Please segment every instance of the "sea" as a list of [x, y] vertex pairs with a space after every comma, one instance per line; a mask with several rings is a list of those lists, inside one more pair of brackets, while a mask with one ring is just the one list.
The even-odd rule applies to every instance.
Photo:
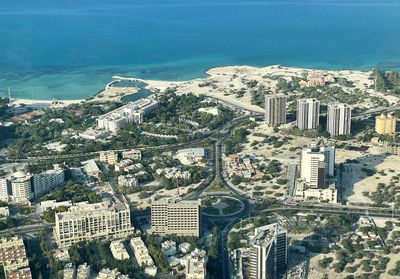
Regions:
[[276, 64], [288, 66], [327, 69], [347, 69], [370, 70], [373, 66], [385, 70], [400, 70], [400, 0], [33, 0], [0, 0], [0, 95], [7, 96], [9, 87], [13, 98], [46, 99], [80, 99], [95, 95], [111, 80], [113, 75], [159, 80], [187, 80], [205, 76], [205, 71], [214, 66], [237, 65], [266, 66]]

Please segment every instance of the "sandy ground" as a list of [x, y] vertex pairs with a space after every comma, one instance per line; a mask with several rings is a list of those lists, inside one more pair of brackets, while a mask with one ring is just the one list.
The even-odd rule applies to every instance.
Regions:
[[42, 106], [47, 105], [45, 106], [58, 107], [62, 107], [67, 106], [73, 104], [80, 103], [85, 101], [84, 99], [72, 100], [58, 100], [53, 105], [53, 100], [42, 100], [22, 99], [13, 99], [12, 104], [15, 106], [19, 106], [24, 105], [29, 107]]
[[[349, 70], [337, 71], [322, 70], [299, 68], [287, 67], [276, 65], [260, 68], [245, 66], [236, 66], [218, 67], [210, 69], [205, 72], [209, 77], [196, 79], [185, 81], [168, 81], [146, 80], [114, 76], [114, 80], [135, 80], [145, 82], [148, 84], [147, 88], [156, 92], [163, 91], [167, 88], [175, 88], [178, 94], [186, 94], [191, 92], [196, 95], [203, 94], [215, 98], [223, 103], [262, 113], [262, 108], [251, 104], [251, 93], [247, 83], [250, 81], [257, 81], [257, 85], [262, 85], [269, 91], [276, 92], [277, 78], [280, 77], [290, 81], [292, 76], [302, 78], [312, 73], [323, 73], [337, 78], [345, 78], [353, 83], [355, 87], [351, 89], [347, 88], [344, 91], [351, 91], [357, 88], [373, 96], [377, 96], [385, 99], [392, 103], [398, 102], [399, 98], [392, 96], [385, 96], [380, 93], [375, 93], [373, 89], [368, 88], [374, 83], [370, 78], [371, 71], [353, 71]], [[111, 87], [107, 83], [104, 90], [95, 96], [89, 101], [119, 101], [123, 96], [136, 93], [137, 88], [129, 88]], [[367, 101], [357, 105], [360, 107], [366, 107], [370, 108], [374, 106], [371, 102]], [[241, 89], [245, 89], [245, 94], [239, 98], [234, 93]], [[80, 102], [83, 100], [70, 100], [61, 102], [66, 105], [72, 103]], [[19, 100], [18, 102], [29, 104], [30, 100]], [[336, 82], [333, 86], [339, 86]], [[48, 100], [42, 102], [52, 102]]]
[[[337, 150], [336, 157], [336, 162], [339, 163], [343, 162], [347, 159], [356, 159], [360, 162], [358, 163], [345, 164], [345, 171], [343, 174], [344, 198], [347, 198], [350, 203], [371, 203], [372, 201], [361, 193], [366, 192], [371, 192], [376, 191], [378, 183], [382, 183], [389, 184], [392, 176], [400, 173], [400, 157], [393, 155], [387, 155], [381, 154], [379, 147], [372, 146], [367, 152], [363, 153], [354, 151], [342, 150]], [[378, 171], [384, 170], [387, 176], [383, 176], [377, 173], [372, 176], [368, 176], [360, 169], [364, 167], [370, 169], [374, 169]], [[393, 170], [395, 172], [389, 172], [389, 169]]]

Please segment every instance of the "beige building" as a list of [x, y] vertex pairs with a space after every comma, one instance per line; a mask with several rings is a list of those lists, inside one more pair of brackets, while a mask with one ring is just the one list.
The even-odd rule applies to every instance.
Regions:
[[126, 237], [134, 231], [131, 223], [129, 206], [127, 204], [121, 203], [114, 204], [110, 202], [105, 202], [90, 204], [83, 202], [70, 207], [67, 212], [56, 213], [55, 236], [58, 244], [60, 248], [72, 245], [80, 241], [89, 241], [97, 239], [109, 239]]
[[122, 152], [122, 157], [125, 159], [140, 160], [142, 159], [141, 152], [142, 151], [138, 150], [132, 149], [134, 150], [126, 151]]
[[152, 232], [162, 235], [166, 235], [173, 234], [179, 236], [200, 236], [200, 200], [194, 201], [185, 201], [178, 198], [164, 198], [152, 203], [151, 208], [151, 228]]
[[110, 244], [110, 249], [114, 259], [121, 260], [129, 259], [130, 258], [128, 253], [124, 246], [123, 242], [118, 240], [114, 241], [113, 240]]
[[396, 132], [396, 124], [397, 118], [388, 113], [386, 117], [384, 114], [375, 117], [375, 131], [380, 134], [391, 134]]
[[0, 263], [3, 267], [6, 279], [17, 279], [21, 278], [28, 279], [32, 278], [28, 260], [26, 256], [25, 246], [21, 237], [17, 236], [9, 238], [0, 238]]
[[118, 154], [116, 152], [112, 151], [101, 151], [99, 161], [102, 162], [113, 165], [117, 163], [118, 161]]
[[140, 237], [135, 237], [130, 240], [130, 245], [134, 253], [137, 263], [141, 266], [154, 266], [154, 263], [148, 252], [148, 250], [144, 243]]

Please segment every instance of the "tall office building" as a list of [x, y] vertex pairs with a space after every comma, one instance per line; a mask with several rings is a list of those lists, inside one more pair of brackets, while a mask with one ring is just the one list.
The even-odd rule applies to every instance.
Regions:
[[285, 96], [281, 94], [276, 94], [278, 95], [266, 95], [265, 98], [265, 122], [270, 126], [275, 126], [286, 123], [286, 96]]
[[178, 198], [164, 198], [152, 203], [151, 208], [151, 228], [153, 232], [162, 235], [174, 234], [178, 236], [200, 236], [200, 200], [196, 201], [185, 201]]
[[334, 175], [335, 155], [335, 147], [310, 147], [301, 151], [300, 172], [300, 177], [304, 179], [307, 184], [312, 188], [324, 188], [326, 175], [332, 176]]
[[328, 105], [327, 122], [327, 130], [333, 138], [339, 135], [349, 135], [351, 130], [351, 107], [346, 104], [335, 104], [333, 105]]
[[261, 227], [255, 229], [255, 236], [251, 241], [251, 248], [249, 266], [249, 279], [276, 279], [279, 273], [285, 271], [287, 264], [287, 231], [278, 223], [274, 223], [272, 224]]
[[397, 118], [388, 113], [386, 117], [383, 113], [379, 116], [376, 116], [375, 127], [376, 132], [380, 134], [391, 134], [396, 132], [396, 124]]
[[299, 129], [302, 130], [307, 130], [316, 129], [319, 124], [320, 104], [318, 100], [310, 98], [311, 99], [306, 99], [298, 100], [297, 103], [296, 124]]
[[133, 233], [134, 229], [131, 224], [129, 205], [122, 203], [114, 204], [108, 201], [99, 203], [91, 204], [84, 202], [78, 203], [69, 208], [67, 212], [57, 213], [55, 217], [56, 222], [55, 227], [55, 234], [57, 242], [60, 248], [72, 245], [80, 241], [89, 241], [97, 239], [106, 239], [123, 238]]

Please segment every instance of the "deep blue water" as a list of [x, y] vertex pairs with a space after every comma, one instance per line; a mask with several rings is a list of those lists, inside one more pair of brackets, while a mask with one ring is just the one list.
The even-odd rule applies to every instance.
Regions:
[[0, 0], [0, 95], [6, 95], [8, 85], [16, 98], [30, 98], [47, 99], [53, 98], [64, 99], [82, 98], [96, 94], [114, 75], [133, 76], [145, 79], [180, 80], [202, 77], [206, 69], [216, 66], [244, 64], [258, 66], [277, 64], [292, 66], [333, 69], [359, 69], [368, 70], [374, 66], [389, 69], [400, 69], [400, 1], [396, 0], [263, 0], [69, 0]]

